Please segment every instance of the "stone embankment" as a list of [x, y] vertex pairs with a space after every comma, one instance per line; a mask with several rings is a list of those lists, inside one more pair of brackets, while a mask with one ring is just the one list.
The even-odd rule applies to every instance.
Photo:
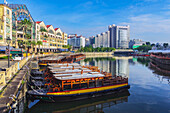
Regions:
[[86, 58], [91, 57], [113, 57], [113, 52], [81, 52], [81, 53], [86, 55]]
[[0, 71], [0, 113], [6, 112], [11, 109], [12, 105], [17, 101], [18, 92], [20, 88], [25, 81], [25, 77], [28, 71], [29, 60], [33, 59], [32, 58], [48, 56], [52, 55], [54, 54], [47, 54], [43, 55], [38, 55], [34, 56], [36, 55], [29, 56], [11, 66], [10, 68], [6, 68], [6, 71]]

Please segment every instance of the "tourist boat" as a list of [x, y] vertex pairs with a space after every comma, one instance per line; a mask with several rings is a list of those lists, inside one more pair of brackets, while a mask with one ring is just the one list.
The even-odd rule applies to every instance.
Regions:
[[45, 84], [46, 88], [42, 89], [35, 90], [35, 89], [28, 91], [28, 95], [33, 98], [36, 99], [45, 100], [43, 101], [57, 102], [70, 101], [84, 99], [101, 96], [104, 95], [112, 93], [116, 91], [119, 91], [123, 89], [127, 89], [130, 87], [128, 83], [128, 78], [119, 76], [113, 77], [110, 73], [102, 72], [97, 68], [99, 67], [91, 66], [81, 66], [77, 64], [58, 64], [52, 65], [48, 64], [48, 68], [45, 73], [45, 78], [44, 78], [46, 82]]
[[170, 50], [151, 50], [148, 52], [152, 55], [150, 55], [151, 60], [159, 65], [159, 64], [170, 65]]
[[83, 54], [62, 54], [60, 55], [47, 57], [40, 59], [39, 63], [40, 67], [46, 67], [48, 63], [70, 63], [77, 62], [83, 59], [85, 59], [85, 55]]
[[90, 113], [88, 112], [98, 113], [99, 111], [103, 111], [103, 109], [109, 107], [120, 104], [120, 103], [124, 103], [128, 102], [128, 98], [130, 95], [129, 91], [127, 90], [123, 90], [120, 92], [115, 92], [114, 94], [110, 94], [97, 98], [88, 99], [81, 101], [75, 101], [64, 103], [59, 102], [57, 103], [48, 103], [48, 107], [46, 103], [39, 101], [38, 102], [36, 101], [38, 100], [32, 101], [34, 102], [29, 101], [29, 105], [33, 105], [37, 102], [36, 105], [29, 108], [27, 110], [29, 113], [34, 112], [42, 112], [59, 113], [74, 112], [81, 111], [79, 112]]
[[151, 50], [148, 52], [152, 55], [150, 55], [150, 59], [151, 63], [150, 61], [150, 66], [151, 66], [157, 70], [164, 73], [169, 74], [170, 74], [170, 50]]

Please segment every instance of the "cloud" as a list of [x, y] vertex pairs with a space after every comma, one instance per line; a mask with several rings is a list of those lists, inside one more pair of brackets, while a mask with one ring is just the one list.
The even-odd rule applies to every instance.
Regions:
[[165, 40], [170, 41], [169, 39], [170, 37], [170, 19], [169, 17], [159, 16], [161, 15], [147, 14], [142, 14], [144, 15], [133, 16], [129, 17], [129, 22], [125, 22], [119, 23], [124, 25], [127, 24], [125, 25], [130, 25], [131, 28], [130, 32], [131, 30], [131, 37], [135, 38], [136, 37], [143, 37], [143, 39], [148, 40], [148, 38], [150, 38], [149, 40], [153, 41], [156, 40], [160, 40], [161, 38], [161, 41]]

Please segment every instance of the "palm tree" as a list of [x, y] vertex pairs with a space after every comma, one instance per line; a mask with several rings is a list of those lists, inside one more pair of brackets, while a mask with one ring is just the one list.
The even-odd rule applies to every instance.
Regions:
[[25, 44], [26, 56], [28, 56], [29, 48], [30, 50], [31, 42], [30, 41], [26, 41], [24, 42]]
[[31, 44], [34, 49], [37, 44], [35, 41], [34, 41], [32, 41]]
[[39, 53], [40, 51], [40, 45], [43, 45], [42, 41], [37, 41], [37, 45], [39, 46]]
[[41, 27], [40, 32], [46, 32], [48, 31], [44, 28], [42, 28]]
[[[26, 35], [27, 42], [31, 37], [31, 35], [26, 33], [28, 32], [26, 31], [31, 30], [32, 24], [30, 20], [28, 20], [25, 18], [25, 19], [20, 21], [22, 22], [20, 23], [23, 30], [23, 39], [25, 36]], [[29, 43], [24, 43], [27, 44]], [[26, 48], [26, 45], [25, 46]], [[27, 50], [27, 52], [28, 52], [28, 51]]]
[[20, 23], [23, 30], [23, 38], [27, 32], [27, 30], [31, 30], [32, 24], [30, 20], [28, 20], [25, 18], [25, 19], [20, 21], [22, 22]]

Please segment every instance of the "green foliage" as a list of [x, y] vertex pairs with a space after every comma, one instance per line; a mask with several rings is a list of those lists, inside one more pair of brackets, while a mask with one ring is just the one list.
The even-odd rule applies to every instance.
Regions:
[[153, 42], [151, 45], [152, 47], [156, 45], [154, 44]]
[[43, 45], [43, 42], [41, 41], [37, 41], [37, 43], [36, 43], [39, 47], [39, 53], [40, 51], [40, 45]]
[[[2, 56], [4, 57], [0, 57], [0, 59], [8, 59], [8, 56]], [[12, 57], [13, 56], [10, 56], [10, 60]]]
[[152, 49], [152, 46], [150, 45], [143, 45], [137, 48], [136, 49], [136, 50], [144, 52], [147, 52]]
[[23, 29], [24, 32], [27, 33], [27, 30], [31, 30], [32, 24], [30, 20], [27, 20], [26, 17], [23, 21], [22, 19], [20, 24]]
[[39, 46], [44, 44], [41, 42], [43, 41], [37, 41], [37, 45], [39, 45]]
[[31, 38], [31, 34], [26, 34], [26, 39], [30, 39]]
[[47, 38], [49, 37], [45, 34], [45, 36], [43, 37]]
[[24, 82], [26, 81], [22, 80], [22, 85], [26, 83]]
[[138, 63], [142, 64], [143, 65], [148, 66], [150, 61], [149, 58], [137, 58]]
[[168, 47], [168, 43], [163, 43], [164, 48], [167, 48]]
[[42, 32], [46, 32], [48, 31], [44, 28], [41, 28], [40, 31]]
[[33, 47], [38, 44], [34, 41], [32, 41], [31, 44]]
[[146, 42], [146, 45], [151, 45], [150, 42]]
[[32, 45], [31, 44], [31, 42], [29, 41], [24, 41], [24, 43], [28, 46]]

